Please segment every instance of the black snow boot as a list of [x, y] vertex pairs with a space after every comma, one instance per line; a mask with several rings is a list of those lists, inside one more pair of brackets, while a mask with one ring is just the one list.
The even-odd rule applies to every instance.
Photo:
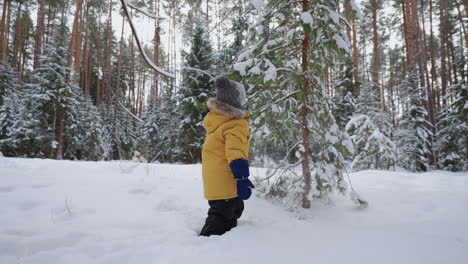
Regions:
[[208, 216], [206, 220], [205, 224], [200, 233], [200, 236], [221, 235], [228, 231], [237, 226], [237, 219], [241, 217], [244, 207], [243, 201], [237, 197], [227, 200], [214, 200], [208, 201], [210, 208], [208, 211]]

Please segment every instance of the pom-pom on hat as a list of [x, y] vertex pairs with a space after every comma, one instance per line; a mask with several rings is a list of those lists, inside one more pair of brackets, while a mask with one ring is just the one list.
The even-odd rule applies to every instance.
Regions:
[[244, 88], [242, 84], [238, 83], [239, 82], [232, 81], [224, 77], [218, 77], [215, 81], [216, 94], [216, 98], [220, 101], [240, 109], [242, 109], [246, 101], [246, 93]]

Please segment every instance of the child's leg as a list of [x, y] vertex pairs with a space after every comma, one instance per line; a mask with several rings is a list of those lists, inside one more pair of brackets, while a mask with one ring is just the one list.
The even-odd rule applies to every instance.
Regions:
[[236, 197], [234, 208], [234, 213], [235, 219], [237, 219], [241, 217], [244, 209], [244, 204], [243, 200], [238, 197]]
[[232, 203], [230, 203], [230, 200], [212, 200], [208, 202], [210, 206], [208, 212], [208, 216], [205, 222], [205, 224], [201, 231], [200, 235], [204, 236], [217, 235], [221, 235], [230, 229], [230, 224], [231, 220], [234, 216], [233, 217], [233, 213]]
[[237, 218], [238, 220], [241, 216], [243, 212], [244, 208], [244, 204], [243, 200], [238, 197], [237, 197], [233, 199], [233, 218], [231, 221], [231, 227], [236, 227], [237, 225]]
[[210, 208], [208, 211], [208, 216], [206, 220], [205, 225], [202, 229], [200, 235], [204, 236], [217, 235], [221, 235], [228, 231], [233, 227], [237, 226], [237, 219], [242, 215], [243, 207], [244, 209], [243, 201], [237, 197], [227, 200], [214, 200], [208, 201]]

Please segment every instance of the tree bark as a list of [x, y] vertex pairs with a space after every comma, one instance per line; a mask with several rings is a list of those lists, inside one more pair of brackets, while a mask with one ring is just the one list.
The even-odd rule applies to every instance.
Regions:
[[19, 56], [20, 47], [21, 39], [23, 38], [22, 33], [22, 24], [21, 17], [22, 3], [20, 2], [19, 1], [18, 6], [17, 15], [15, 23], [15, 30], [13, 44], [13, 46], [12, 67], [16, 70], [14, 71], [19, 71], [19, 67], [18, 66], [20, 58], [18, 58]]
[[372, 76], [373, 86], [374, 90], [377, 92], [380, 103], [382, 101], [380, 97], [381, 96], [379, 79], [380, 67], [379, 40], [378, 31], [377, 22], [378, 24], [377, 17], [377, 0], [372, 0], [373, 23], [373, 67], [374, 67]]
[[[155, 21], [155, 27], [154, 48], [154, 63], [159, 66], [159, 62], [160, 36], [160, 21], [159, 19]], [[156, 72], [154, 72], [153, 75], [153, 91], [151, 96], [154, 98], [151, 98], [151, 99], [154, 105], [159, 105], [159, 88], [158, 77]], [[160, 14], [159, 0], [155, 3], [157, 6], [157, 14], [155, 15], [159, 16]]]
[[[458, 0], [454, 0], [458, 13], [458, 15], [460, 23], [463, 33], [465, 41], [465, 45], [467, 45], [468, 47], [468, 36], [466, 30], [465, 25], [463, 21], [463, 18], [466, 17], [467, 14], [466, 13], [464, 17], [461, 11], [460, 4], [459, 5]], [[467, 12], [466, 8], [465, 11], [466, 12]]]
[[106, 102], [108, 106], [110, 105], [110, 101], [111, 97], [110, 97], [112, 78], [112, 32], [112, 5], [113, 1], [111, 0], [109, 2], [108, 27], [108, 35], [106, 62], [106, 70], [107, 74], [106, 75], [105, 81], [106, 89], [105, 87], [106, 97]]
[[354, 17], [352, 26], [353, 38], [353, 59], [354, 73], [353, 71], [354, 79], [354, 93], [356, 97], [359, 96], [360, 91], [359, 84], [359, 66], [357, 40], [357, 35], [356, 28], [355, 19]]
[[0, 61], [4, 60], [6, 57], [8, 47], [7, 36], [7, 29], [10, 25], [7, 25], [7, 16], [9, 17], [10, 16], [9, 12], [10, 8], [9, 8], [11, 0], [5, 0], [5, 1], [3, 5], [2, 18], [0, 28]]
[[39, 65], [39, 57], [42, 53], [42, 41], [44, 33], [45, 8], [45, 0], [40, 0], [39, 2], [39, 6], [37, 16], [37, 22], [35, 38], [35, 45], [34, 54], [33, 69], [36, 69]]
[[[75, 63], [79, 64], [79, 58], [76, 62], [76, 50], [79, 49], [78, 44], [77, 39], [80, 33], [78, 32], [80, 29], [79, 25], [80, 21], [82, 4], [82, 0], [77, 0], [77, 7], [75, 13], [74, 22], [73, 24], [72, 35], [68, 52], [67, 63], [67, 69], [66, 77], [65, 81], [67, 85], [71, 83], [71, 68], [73, 64], [73, 60], [75, 59]], [[55, 157], [57, 159], [62, 159], [63, 151], [63, 140], [65, 124], [65, 120], [67, 111], [66, 107], [59, 106], [58, 111], [58, 122], [56, 138], [57, 138], [57, 147]], [[79, 75], [79, 73], [76, 74]]]
[[57, 141], [57, 146], [55, 157], [55, 159], [60, 160], [62, 160], [63, 156], [63, 144], [64, 128], [65, 124], [66, 110], [64, 109], [60, 109], [59, 112], [58, 119], [57, 136], [56, 135]]
[[438, 90], [437, 77], [436, 65], [435, 60], [435, 49], [434, 44], [433, 23], [433, 2], [434, 1], [430, 0], [429, 4], [430, 26], [430, 42], [431, 64], [431, 86], [433, 90], [432, 96], [433, 98], [435, 107], [434, 112], [437, 111], [438, 108], [440, 104], [440, 98]]
[[77, 22], [77, 28], [74, 47], [75, 47], [74, 58], [74, 72], [75, 76], [74, 81], [75, 83], [79, 83], [81, 74], [81, 56], [82, 42], [83, 20], [83, 0], [78, 0], [77, 5], [77, 9], [79, 9], [79, 12], [77, 12], [78, 17]]
[[445, 13], [444, 0], [439, 0], [439, 14], [441, 26], [440, 27], [440, 32], [441, 48], [440, 46], [441, 54], [441, 81], [442, 95], [441, 93], [442, 98], [442, 102], [443, 106], [447, 105], [446, 95], [447, 85], [447, 73], [446, 56], [447, 58], [446, 51], [447, 47], [446, 38], [445, 15]]
[[[301, 116], [302, 130], [302, 143], [304, 148], [302, 154], [302, 168], [304, 180], [304, 189], [302, 199], [302, 208], [310, 208], [310, 201], [309, 196], [311, 189], [311, 177], [309, 156], [310, 146], [310, 132], [308, 126], [308, 122], [307, 117], [309, 112], [308, 107], [308, 99], [310, 86], [310, 82], [307, 76], [307, 72], [309, 71], [309, 56], [308, 58], [310, 47], [310, 30], [307, 25], [303, 23], [304, 38], [302, 42], [302, 62], [303, 84], [302, 89], [303, 103]], [[309, 12], [309, 4], [307, 0], [302, 0], [302, 6], [303, 12]]]

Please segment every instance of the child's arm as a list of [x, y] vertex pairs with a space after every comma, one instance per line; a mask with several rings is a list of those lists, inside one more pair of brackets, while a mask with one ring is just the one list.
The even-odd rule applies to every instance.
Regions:
[[237, 181], [237, 187], [238, 195], [241, 199], [245, 200], [249, 198], [251, 194], [251, 188], [255, 188], [251, 182], [248, 178], [250, 176], [248, 160], [249, 156], [249, 131], [247, 123], [244, 119], [242, 125], [234, 127], [225, 131], [224, 135], [225, 141], [225, 146], [226, 158], [230, 166], [232, 172]]

